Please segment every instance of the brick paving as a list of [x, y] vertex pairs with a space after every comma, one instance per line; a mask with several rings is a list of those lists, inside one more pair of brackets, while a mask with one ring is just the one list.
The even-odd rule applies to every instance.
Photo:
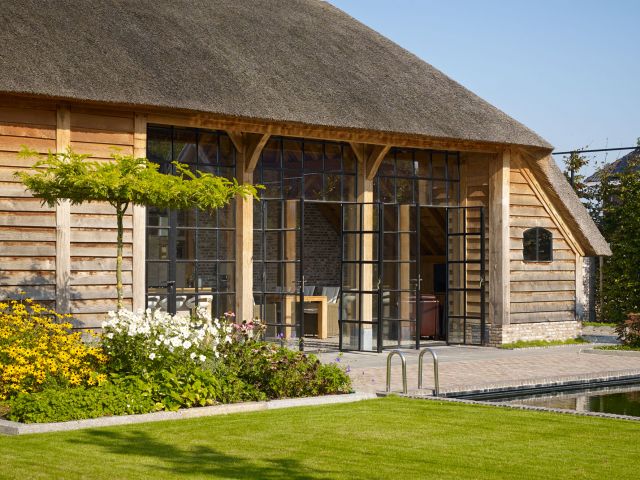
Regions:
[[[591, 354], [584, 351], [593, 348], [589, 344], [553, 347], [506, 350], [488, 347], [441, 346], [433, 347], [439, 357], [440, 385], [441, 391], [460, 391], [531, 384], [552, 383], [560, 381], [591, 379], [625, 375], [640, 375], [640, 356]], [[387, 351], [381, 354], [369, 353], [345, 353], [339, 357], [335, 352], [318, 354], [323, 362], [338, 361], [347, 367], [356, 392], [376, 392], [385, 390]], [[402, 350], [407, 360], [408, 387], [410, 391], [417, 389], [417, 352], [413, 350]], [[397, 356], [393, 358], [392, 373], [392, 391], [400, 391], [402, 386], [400, 360]], [[429, 355], [425, 356], [424, 388], [433, 389], [433, 370]]]

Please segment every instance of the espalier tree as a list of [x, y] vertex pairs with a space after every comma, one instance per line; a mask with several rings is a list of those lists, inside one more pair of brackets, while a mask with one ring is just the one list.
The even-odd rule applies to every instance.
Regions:
[[[115, 209], [117, 224], [117, 255], [116, 272], [117, 306], [119, 311], [123, 306], [122, 263], [123, 257], [123, 221], [126, 210], [132, 205], [149, 206], [160, 208], [213, 210], [228, 204], [236, 195], [257, 197], [256, 187], [198, 171], [192, 172], [186, 165], [175, 162], [176, 176], [160, 173], [156, 164], [144, 158], [136, 158], [130, 155], [112, 154], [113, 162], [97, 162], [87, 160], [88, 155], [77, 154], [70, 147], [66, 152], [56, 153], [49, 152], [46, 159], [35, 163], [31, 172], [19, 172], [15, 173], [33, 195], [52, 208], [65, 198], [73, 205], [89, 202], [107, 202]], [[19, 154], [24, 158], [34, 158], [40, 155], [24, 146]]]

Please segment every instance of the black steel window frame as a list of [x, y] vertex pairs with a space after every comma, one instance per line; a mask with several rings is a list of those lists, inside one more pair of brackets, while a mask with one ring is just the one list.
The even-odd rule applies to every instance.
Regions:
[[553, 262], [553, 235], [551, 231], [542, 227], [535, 227], [527, 229], [523, 233], [523, 262]]
[[[177, 295], [182, 294], [195, 299], [195, 305], [200, 304], [202, 295], [213, 296], [211, 304], [213, 316], [219, 316], [226, 311], [235, 304], [235, 207], [233, 199], [230, 204], [214, 212], [167, 210], [159, 213], [156, 208], [147, 208], [146, 235], [149, 240], [152, 232], [164, 230], [168, 238], [167, 258], [153, 258], [149, 249], [149, 241], [146, 242], [146, 260], [147, 280], [145, 301], [149, 307], [149, 296], [166, 298], [166, 310], [174, 315], [180, 306], [176, 302]], [[159, 125], [149, 125], [147, 131], [147, 158], [158, 164], [161, 172], [173, 175], [177, 173], [173, 161], [179, 161], [194, 169], [231, 179], [235, 178], [236, 162], [236, 151], [226, 133], [220, 131]], [[193, 282], [186, 294], [178, 285], [177, 271], [180, 264], [193, 266]], [[193, 235], [193, 256], [189, 258], [178, 258], [178, 245], [182, 233]], [[181, 158], [177, 149], [181, 143], [176, 139], [180, 134], [193, 137], [194, 143], [185, 142], [184, 145], [193, 145], [194, 150], [190, 158]], [[150, 266], [165, 266], [167, 280], [153, 282], [150, 278]], [[199, 271], [207, 267], [212, 280], [209, 286], [199, 286]], [[154, 147], [153, 141], [159, 142], [170, 138], [170, 146], [163, 156]], [[201, 240], [205, 233], [215, 241], [215, 246], [205, 254]], [[180, 223], [180, 216], [192, 216], [195, 222], [187, 226]], [[229, 155], [221, 159], [221, 143], [226, 141]], [[223, 257], [219, 246], [223, 238], [229, 243]], [[206, 146], [215, 146], [215, 158], [203, 151]], [[160, 225], [154, 218], [167, 217], [166, 225]], [[225, 274], [221, 273], [223, 269], [229, 273]], [[158, 293], [166, 289], [166, 293]]]
[[[304, 327], [303, 316], [304, 294], [303, 260], [304, 228], [304, 202], [341, 204], [345, 199], [355, 200], [357, 196], [357, 183], [358, 166], [356, 158], [349, 143], [275, 136], [269, 140], [262, 152], [254, 173], [254, 183], [266, 186], [259, 193], [261, 200], [254, 207], [254, 287], [253, 292], [255, 305], [260, 305], [260, 316], [269, 332], [281, 338], [289, 327], [295, 330], [300, 349], [304, 349]], [[295, 324], [291, 325], [285, 324], [284, 309], [286, 297], [297, 296]], [[292, 233], [296, 235], [296, 258], [285, 258], [286, 236]], [[295, 202], [297, 211], [295, 225], [287, 225], [287, 210], [289, 202]], [[285, 285], [285, 275], [287, 266], [295, 268], [295, 286]], [[269, 321], [266, 314], [267, 298], [276, 308], [274, 321]], [[267, 237], [277, 242], [277, 253], [276, 258], [269, 254]], [[267, 272], [276, 270], [278, 277], [274, 289], [269, 286], [275, 280], [268, 277]], [[339, 196], [335, 190], [336, 180], [339, 184]], [[320, 189], [310, 193], [311, 187]]]
[[[458, 206], [460, 202], [460, 152], [393, 147], [388, 153], [382, 162], [374, 180], [374, 200], [386, 203], [412, 204], [419, 206]], [[439, 183], [444, 186], [444, 200], [435, 201], [434, 186]], [[425, 201], [421, 201], [419, 193], [421, 183], [426, 186]], [[402, 184], [409, 185], [409, 195], [402, 192]], [[385, 192], [383, 187], [385, 183], [391, 186], [391, 191]], [[438, 166], [434, 159], [434, 158], [442, 158], [442, 164]]]
[[[485, 276], [486, 272], [485, 235], [485, 214], [484, 207], [448, 207], [446, 219], [447, 241], [446, 263], [447, 267], [447, 278], [445, 300], [446, 305], [445, 330], [448, 344], [472, 344], [485, 345], [487, 340], [486, 335], [486, 305]], [[462, 342], [452, 341], [450, 337], [450, 322], [453, 318], [462, 320], [463, 327]], [[468, 320], [478, 320], [480, 325], [480, 342], [469, 342], [467, 338], [468, 331], [467, 326]], [[480, 282], [478, 287], [468, 287], [467, 268], [471, 264], [479, 265]], [[480, 310], [479, 315], [473, 315], [468, 312], [468, 293], [479, 293], [480, 301]], [[473, 210], [479, 211], [479, 228], [477, 232], [470, 232], [467, 228], [467, 213]], [[476, 260], [468, 258], [468, 241], [472, 238], [478, 238], [480, 246], [480, 258]], [[459, 315], [451, 314], [451, 296], [456, 293], [462, 293], [463, 312]], [[452, 250], [450, 246], [450, 240], [462, 237], [462, 258], [452, 258]], [[462, 265], [462, 278], [457, 287], [452, 287], [451, 269], [450, 265]], [[451, 217], [452, 212], [463, 217], [452, 223]], [[456, 224], [463, 225], [461, 229], [456, 227]]]

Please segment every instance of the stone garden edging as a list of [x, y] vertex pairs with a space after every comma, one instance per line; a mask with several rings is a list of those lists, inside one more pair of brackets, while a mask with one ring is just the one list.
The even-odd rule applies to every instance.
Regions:
[[358, 401], [377, 398], [377, 394], [369, 393], [345, 394], [283, 399], [259, 402], [250, 402], [183, 409], [176, 411], [163, 411], [144, 414], [104, 417], [64, 422], [26, 424], [0, 419], [0, 434], [11, 435], [19, 435], [67, 431], [103, 427], [195, 418], [259, 411], [296, 407], [357, 402]]

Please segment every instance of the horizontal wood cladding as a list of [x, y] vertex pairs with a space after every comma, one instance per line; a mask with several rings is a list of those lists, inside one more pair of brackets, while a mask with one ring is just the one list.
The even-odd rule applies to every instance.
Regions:
[[[70, 266], [69, 307], [80, 323], [97, 327], [106, 312], [115, 308], [116, 220], [113, 207], [102, 202], [71, 206], [68, 225], [69, 236], [56, 236], [56, 208], [44, 206], [26, 190], [13, 174], [17, 171], [27, 171], [35, 160], [19, 158], [18, 152], [24, 145], [40, 153], [42, 159], [49, 152], [68, 144], [77, 152], [89, 155], [92, 160], [109, 161], [113, 152], [132, 155], [134, 142], [134, 112], [78, 107], [71, 107], [66, 133], [59, 133], [57, 106], [53, 103], [30, 101], [22, 102], [0, 97], [0, 298], [22, 291], [40, 301], [56, 301], [56, 243], [61, 237], [70, 240]], [[131, 307], [132, 285], [132, 216], [128, 213], [125, 218], [123, 275], [125, 303]]]
[[14, 174], [17, 171], [26, 171], [36, 160], [19, 158], [18, 153], [22, 147], [26, 146], [43, 154], [56, 149], [56, 108], [18, 108], [0, 103], [0, 299], [19, 296], [24, 293], [38, 301], [48, 302], [55, 299], [56, 220], [55, 209], [42, 205], [40, 200], [32, 198]]
[[[510, 175], [510, 266], [511, 283], [510, 318], [511, 323], [530, 323], [575, 321], [575, 311], [576, 287], [575, 283], [576, 253], [572, 247], [570, 240], [566, 238], [553, 213], [551, 204], [547, 202], [539, 187], [535, 186], [535, 179], [522, 159], [517, 156], [512, 163]], [[525, 230], [534, 227], [541, 227], [551, 231], [553, 238], [553, 262], [523, 262], [523, 235]]]

